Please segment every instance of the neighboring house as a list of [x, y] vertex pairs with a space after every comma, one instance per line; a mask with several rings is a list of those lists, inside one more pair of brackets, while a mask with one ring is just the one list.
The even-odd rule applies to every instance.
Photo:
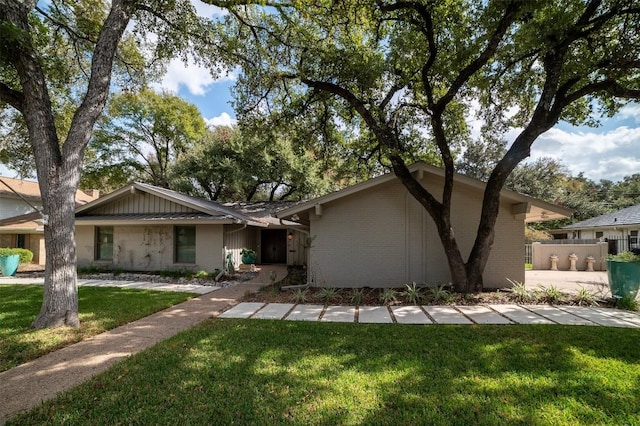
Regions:
[[596, 239], [617, 241], [618, 245], [615, 249], [610, 248], [610, 250], [615, 252], [631, 248], [636, 248], [639, 246], [640, 216], [640, 205], [635, 205], [607, 214], [595, 217], [563, 227], [561, 231], [555, 231], [554, 234], [563, 233], [562, 236], [568, 239]]
[[133, 183], [76, 209], [76, 242], [79, 267], [102, 265], [115, 269], [148, 271], [182, 269], [211, 272], [224, 267], [226, 256], [230, 253], [236, 268], [240, 263], [240, 250], [246, 247], [257, 251], [258, 263], [304, 264], [305, 225], [281, 221], [271, 216], [271, 211], [278, 206], [267, 203], [224, 204], [182, 194], [162, 188], [142, 183]]
[[[14, 247], [30, 249], [34, 254], [33, 263], [44, 265], [46, 261], [44, 243], [44, 231], [41, 214], [42, 204], [39, 186], [37, 182], [16, 179], [5, 177], [0, 177], [0, 247]], [[76, 197], [76, 207], [98, 198], [98, 191], [83, 192], [77, 190]]]
[[[435, 226], [427, 211], [413, 198], [395, 175], [387, 174], [342, 190], [277, 212], [276, 217], [300, 223], [308, 227], [312, 240], [308, 264], [308, 278], [313, 285], [339, 287], [400, 287], [413, 282], [435, 285], [450, 282], [448, 263]], [[508, 279], [524, 283], [524, 232], [525, 222], [565, 218], [571, 215], [571, 210], [560, 207], [504, 189], [501, 194], [500, 210], [496, 225], [494, 244], [484, 274], [485, 288], [501, 288], [509, 285]], [[485, 183], [457, 174], [454, 178], [454, 190], [451, 213], [457, 241], [463, 256], [468, 257], [475, 239], [483, 198]], [[444, 170], [418, 162], [409, 169], [422, 184], [434, 194], [440, 193], [444, 180]]]

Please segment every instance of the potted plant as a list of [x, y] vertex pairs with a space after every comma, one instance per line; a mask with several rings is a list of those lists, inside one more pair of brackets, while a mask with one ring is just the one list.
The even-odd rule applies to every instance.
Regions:
[[254, 250], [246, 248], [241, 249], [241, 259], [243, 264], [255, 264], [257, 256], [256, 252]]
[[607, 270], [610, 290], [612, 295], [618, 297], [628, 297], [635, 300], [640, 286], [640, 250], [636, 250], [632, 251], [625, 251], [615, 255], [609, 255], [607, 258]]
[[28, 251], [23, 249], [13, 249], [8, 248], [4, 249], [0, 249], [0, 271], [3, 276], [14, 276], [17, 271], [18, 267], [21, 262], [21, 253]]

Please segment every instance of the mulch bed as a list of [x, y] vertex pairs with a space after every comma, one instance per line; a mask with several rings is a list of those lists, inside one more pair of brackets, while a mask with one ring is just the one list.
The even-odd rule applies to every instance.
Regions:
[[[257, 293], [245, 295], [242, 301], [249, 302], [276, 303], [287, 303], [353, 306], [353, 305], [372, 306], [392, 305], [397, 306], [432, 305], [468, 305], [509, 304], [520, 303], [525, 304], [586, 305], [578, 302], [574, 296], [568, 294], [564, 294], [556, 300], [548, 300], [541, 296], [534, 297], [524, 302], [508, 289], [471, 294], [465, 294], [455, 293], [451, 287], [420, 287], [421, 300], [417, 303], [409, 297], [411, 292], [405, 287], [389, 289], [373, 288], [352, 289], [348, 288], [336, 289], [329, 289], [318, 287], [302, 287], [294, 289], [281, 289], [287, 286], [296, 285], [303, 286], [305, 282], [305, 271], [299, 268], [290, 268], [289, 274], [283, 281], [265, 286]], [[597, 306], [606, 307], [613, 307], [613, 301], [597, 298]], [[385, 293], [387, 297], [391, 289], [395, 295], [395, 300], [384, 299]]]

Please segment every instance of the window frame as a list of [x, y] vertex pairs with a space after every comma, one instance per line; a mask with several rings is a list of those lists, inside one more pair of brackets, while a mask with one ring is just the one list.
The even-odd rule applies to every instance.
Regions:
[[[173, 244], [173, 260], [175, 264], [179, 264], [192, 265], [196, 264], [196, 249], [197, 245], [196, 243], [197, 237], [195, 225], [174, 225], [173, 234], [174, 239]], [[189, 231], [192, 235], [193, 240], [192, 244], [180, 244], [180, 236], [179, 234], [181, 230]], [[191, 250], [193, 254], [191, 255], [187, 255], [188, 258], [184, 258], [185, 254], [180, 252], [184, 250]]]
[[[95, 240], [94, 247], [94, 260], [100, 262], [113, 262], [114, 242], [114, 226], [95, 226], [94, 236]], [[110, 241], [101, 242], [101, 238], [102, 234], [101, 231], [108, 230], [110, 229]], [[107, 247], [110, 243], [111, 248], [110, 253], [110, 257], [102, 257], [102, 250], [103, 246]], [[107, 232], [107, 239], [109, 234]]]

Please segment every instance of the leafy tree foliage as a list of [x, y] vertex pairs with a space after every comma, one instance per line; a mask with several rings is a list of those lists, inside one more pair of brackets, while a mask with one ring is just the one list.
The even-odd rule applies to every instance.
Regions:
[[264, 131], [257, 134], [243, 133], [237, 128], [217, 127], [212, 129], [187, 153], [179, 158], [172, 169], [172, 189], [215, 200], [236, 201], [300, 199], [319, 195], [328, 191], [332, 185], [332, 181], [325, 172], [322, 162], [318, 162], [310, 151], [296, 145], [289, 134], [283, 130]]
[[[302, 0], [291, 4], [277, 1], [266, 8], [235, 8], [227, 23], [228, 50], [237, 49], [245, 73], [238, 86], [238, 102], [245, 117], [303, 105], [302, 111], [329, 98], [331, 112], [325, 116], [361, 135], [364, 149], [390, 167], [433, 219], [449, 263], [452, 279], [458, 291], [482, 290], [482, 276], [494, 239], [494, 229], [499, 209], [500, 192], [512, 171], [530, 154], [530, 148], [536, 138], [562, 120], [575, 124], [596, 124], [598, 113], [613, 115], [625, 100], [640, 98], [638, 65], [640, 9], [633, 0], [509, 1], [480, 2], [461, 0], [442, 2], [402, 1], [369, 1], [315, 2]], [[457, 149], [468, 140], [469, 133], [465, 118], [473, 102], [479, 103], [481, 115], [494, 138], [513, 128], [522, 129], [510, 147], [497, 162], [488, 177], [476, 238], [471, 252], [461, 253], [450, 214]], [[407, 160], [431, 151], [428, 145], [435, 146], [446, 175], [440, 194], [429, 193], [408, 170]]]
[[108, 104], [108, 112], [102, 119], [89, 145], [89, 152], [99, 160], [86, 163], [83, 179], [84, 186], [102, 189], [123, 184], [135, 178], [162, 187], [169, 188], [169, 169], [172, 163], [191, 148], [205, 134], [205, 124], [199, 111], [195, 106], [172, 94], [159, 93], [146, 89], [136, 93], [127, 91], [114, 95]]

